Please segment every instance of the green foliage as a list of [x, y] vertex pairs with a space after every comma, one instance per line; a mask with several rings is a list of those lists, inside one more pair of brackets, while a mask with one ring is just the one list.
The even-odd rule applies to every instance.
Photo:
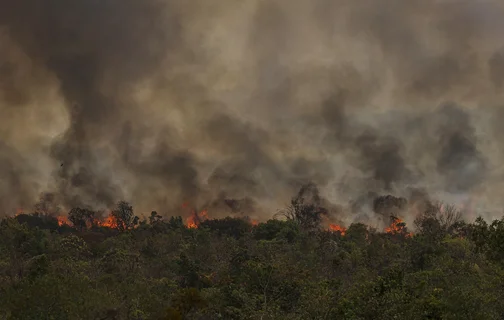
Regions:
[[32, 214], [19, 214], [14, 218], [21, 224], [25, 224], [30, 227], [34, 228], [37, 227], [40, 229], [56, 230], [59, 227], [57, 218], [51, 216], [38, 213]]
[[296, 239], [300, 232], [299, 225], [291, 220], [287, 221], [281, 221], [272, 219], [274, 220], [269, 220], [265, 223], [261, 223], [255, 228], [254, 233], [254, 238], [257, 240], [269, 240], [280, 239], [292, 242]]
[[137, 227], [131, 206], [123, 202], [118, 207], [116, 217], [128, 232], [112, 232], [106, 228], [87, 229], [77, 220], [90, 216], [84, 211], [74, 210], [75, 225], [80, 231], [49, 227], [49, 217], [37, 215], [33, 218], [5, 218], [0, 226], [0, 319], [116, 319], [121, 320], [172, 319], [176, 320], [195, 319], [300, 319], [388, 319], [502, 319], [504, 307], [504, 219], [487, 222], [479, 218], [473, 223], [465, 223], [434, 208], [417, 218], [415, 234], [387, 234], [357, 223], [349, 226], [344, 235], [317, 229], [303, 219], [270, 220], [253, 227], [242, 219], [229, 218], [203, 221], [197, 229], [185, 228], [181, 216], [164, 219], [154, 211], [146, 223]]
[[206, 301], [202, 296], [199, 290], [194, 288], [185, 288], [180, 290], [176, 293], [172, 299], [172, 308], [178, 312], [182, 319], [186, 318], [189, 314], [195, 310], [200, 309], [206, 306]]
[[181, 216], [176, 216], [178, 217], [171, 217], [169, 220], [167, 224], [168, 228], [173, 230], [180, 229], [184, 228], [185, 227]]
[[246, 234], [250, 232], [252, 228], [250, 224], [246, 220], [235, 218], [227, 217], [223, 219], [217, 219], [205, 220], [200, 224], [200, 228], [207, 228], [211, 231], [216, 233], [221, 236], [229, 236], [233, 237], [237, 239], [242, 237]]

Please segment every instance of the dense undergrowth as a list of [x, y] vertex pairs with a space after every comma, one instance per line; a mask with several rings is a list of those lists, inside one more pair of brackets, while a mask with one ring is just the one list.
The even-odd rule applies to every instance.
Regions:
[[204, 221], [196, 228], [187, 228], [179, 216], [164, 220], [154, 213], [148, 221], [122, 228], [81, 224], [79, 228], [58, 224], [58, 219], [42, 214], [24, 215], [3, 219], [0, 226], [0, 319], [293, 319], [504, 319], [504, 219], [488, 224], [481, 219], [468, 223], [431, 212], [417, 218], [414, 236], [406, 232], [385, 233], [358, 223], [351, 225], [344, 234], [315, 228], [292, 215], [289, 219], [268, 221], [254, 226], [242, 219], [232, 218]]

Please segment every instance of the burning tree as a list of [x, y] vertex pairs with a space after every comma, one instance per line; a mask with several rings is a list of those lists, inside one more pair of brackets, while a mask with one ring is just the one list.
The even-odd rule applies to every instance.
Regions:
[[94, 225], [96, 220], [94, 211], [88, 209], [76, 208], [71, 209], [71, 210], [68, 215], [68, 220], [72, 223], [74, 227], [80, 231], [81, 231]]
[[335, 232], [339, 232], [343, 237], [346, 234], [347, 228], [344, 227], [340, 225], [336, 224], [329, 224], [329, 230]]
[[408, 231], [406, 227], [406, 223], [401, 219], [397, 217], [393, 216], [391, 216], [391, 223], [385, 230], [386, 233], [394, 235], [403, 235], [407, 237], [413, 236]]
[[208, 211], [206, 210], [202, 210], [202, 211], [198, 213], [199, 212], [195, 209], [191, 211], [191, 216], [190, 216], [186, 219], [186, 223], [187, 227], [191, 229], [198, 228], [202, 221], [208, 219]]
[[115, 221], [117, 225], [117, 229], [122, 232], [133, 228], [137, 225], [139, 221], [139, 217], [134, 215], [133, 208], [129, 203], [124, 201], [120, 201], [117, 205], [116, 209], [111, 212], [111, 216]]

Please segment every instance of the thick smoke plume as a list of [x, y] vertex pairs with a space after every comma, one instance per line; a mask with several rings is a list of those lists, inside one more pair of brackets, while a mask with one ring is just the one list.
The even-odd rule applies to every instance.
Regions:
[[340, 219], [350, 222], [373, 213], [373, 197], [384, 193], [408, 197], [418, 189], [434, 198], [462, 204], [468, 202], [492, 213], [504, 205], [499, 191], [504, 183], [503, 109], [504, 63], [504, 6], [501, 1], [413, 0], [312, 1], [292, 0], [203, 1], [161, 0], [0, 0], [0, 207], [4, 213], [35, 205], [41, 197], [62, 208], [81, 207], [106, 208], [123, 199], [144, 211], [156, 210], [170, 214], [186, 202], [237, 211], [250, 210], [265, 218], [284, 205], [306, 183], [316, 183], [324, 199], [339, 207]]

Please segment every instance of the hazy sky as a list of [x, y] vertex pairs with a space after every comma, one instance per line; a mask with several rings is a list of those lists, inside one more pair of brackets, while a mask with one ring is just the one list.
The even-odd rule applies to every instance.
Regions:
[[227, 198], [252, 198], [255, 204], [254, 214], [266, 217], [285, 205], [303, 183], [315, 182], [328, 202], [343, 207], [341, 220], [352, 221], [358, 216], [349, 207], [370, 192], [408, 196], [411, 190], [424, 189], [431, 197], [459, 203], [470, 200], [500, 216], [504, 203], [500, 191], [504, 185], [504, 110], [502, 106], [504, 78], [504, 6], [502, 1], [368, 0], [247, 0], [243, 1], [173, 0], [0, 0], [0, 207], [5, 212], [33, 206], [42, 193], [54, 195], [52, 201], [64, 209], [76, 206], [107, 207], [124, 198], [142, 211], [156, 210], [170, 215], [185, 201], [201, 206]]

